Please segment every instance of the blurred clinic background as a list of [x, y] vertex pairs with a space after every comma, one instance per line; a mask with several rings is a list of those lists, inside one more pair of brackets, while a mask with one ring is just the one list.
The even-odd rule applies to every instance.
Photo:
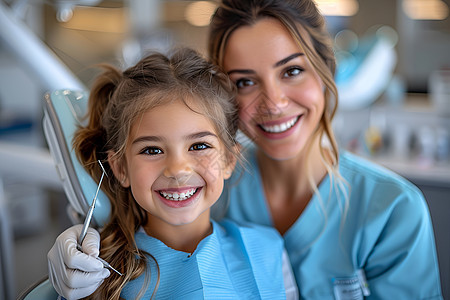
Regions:
[[[66, 211], [68, 203], [48, 149], [42, 130], [43, 106], [43, 95], [48, 91], [59, 88], [88, 89], [96, 75], [95, 64], [106, 62], [125, 67], [134, 63], [149, 49], [165, 50], [175, 45], [187, 45], [205, 53], [208, 21], [216, 6], [212, 1], [148, 0], [0, 0], [0, 299], [13, 299], [31, 284], [47, 274], [47, 253], [57, 235], [71, 224]], [[388, 167], [413, 181], [425, 194], [433, 219], [444, 297], [450, 300], [450, 35], [449, 0], [316, 0], [325, 16], [333, 39], [338, 63], [336, 78], [340, 94], [340, 106], [333, 124], [341, 146]]]

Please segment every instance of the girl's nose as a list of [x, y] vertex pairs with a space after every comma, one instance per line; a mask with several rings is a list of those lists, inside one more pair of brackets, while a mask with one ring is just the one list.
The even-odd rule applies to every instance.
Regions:
[[182, 155], [178, 154], [174, 155], [170, 155], [167, 159], [166, 167], [164, 171], [164, 175], [165, 177], [177, 180], [177, 181], [184, 180], [191, 174], [192, 170], [191, 165], [188, 159]]

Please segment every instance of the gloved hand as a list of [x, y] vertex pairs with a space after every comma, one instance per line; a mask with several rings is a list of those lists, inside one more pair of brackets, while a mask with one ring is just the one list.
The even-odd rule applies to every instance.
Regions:
[[49, 278], [57, 293], [67, 299], [79, 299], [91, 295], [110, 274], [109, 270], [103, 267], [102, 263], [95, 258], [99, 256], [100, 236], [96, 230], [89, 228], [82, 245], [82, 252], [77, 249], [77, 240], [82, 230], [82, 224], [70, 227], [58, 236], [53, 246], [48, 253]]

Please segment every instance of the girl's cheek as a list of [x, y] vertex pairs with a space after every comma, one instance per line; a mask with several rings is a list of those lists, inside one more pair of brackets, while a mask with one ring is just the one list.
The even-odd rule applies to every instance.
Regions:
[[199, 157], [197, 157], [194, 161], [200, 173], [207, 177], [210, 176], [215, 177], [217, 173], [221, 168], [221, 156], [217, 153], [219, 152], [212, 152], [211, 155], [207, 155]]

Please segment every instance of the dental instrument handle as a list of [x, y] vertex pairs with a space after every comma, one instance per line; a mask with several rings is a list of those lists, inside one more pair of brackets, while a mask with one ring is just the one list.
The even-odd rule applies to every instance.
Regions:
[[93, 206], [92, 204], [89, 209], [83, 226], [82, 231], [79, 237], [78, 242], [78, 246], [81, 248], [82, 243], [87, 233], [89, 226], [90, 221], [92, 217], [93, 212], [95, 207], [95, 199], [97, 198], [94, 198], [93, 202]]
[[81, 247], [83, 241], [86, 235], [92, 218], [93, 212], [95, 208], [96, 201], [100, 187], [104, 177], [105, 173], [105, 172], [102, 165], [100, 164], [102, 168], [103, 172], [98, 185], [97, 188], [94, 198], [86, 216], [82, 231], [79, 237], [78, 242], [79, 246]]

